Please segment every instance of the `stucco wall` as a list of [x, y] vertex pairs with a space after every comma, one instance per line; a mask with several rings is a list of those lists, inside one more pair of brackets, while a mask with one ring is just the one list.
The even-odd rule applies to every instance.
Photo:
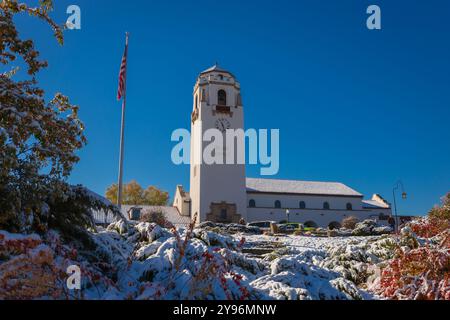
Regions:
[[[359, 220], [372, 219], [376, 220], [381, 224], [387, 224], [387, 221], [378, 219], [380, 214], [391, 215], [391, 209], [362, 209], [362, 197], [313, 196], [299, 195], [267, 194], [257, 194], [247, 193], [247, 206], [250, 199], [256, 200], [256, 208], [247, 208], [247, 222], [271, 220], [278, 222], [287, 219], [286, 208], [290, 211], [289, 220], [292, 222], [298, 222], [303, 223], [307, 221], [313, 221], [321, 227], [326, 227], [332, 222], [337, 222], [341, 223], [344, 218], [351, 216], [356, 216]], [[323, 210], [323, 204], [326, 200], [330, 205], [330, 210]], [[281, 209], [274, 208], [274, 204], [276, 200], [281, 201]], [[300, 201], [304, 201], [306, 205], [306, 209], [300, 209], [299, 206]], [[352, 203], [353, 210], [346, 210], [346, 203]]]
[[[369, 210], [350, 211], [316, 210], [315, 211], [309, 210], [301, 210], [290, 210], [290, 222], [295, 222], [304, 223], [307, 221], [314, 221], [319, 227], [327, 227], [330, 223], [335, 221], [341, 223], [343, 219], [349, 216], [355, 216], [361, 221], [367, 219], [371, 219], [375, 220], [381, 224], [387, 225], [387, 221], [380, 221], [378, 218], [380, 211], [387, 215], [390, 210], [384, 209], [375, 211]], [[248, 218], [247, 222], [258, 221], [266, 221], [268, 220], [278, 222], [288, 219], [287, 218], [285, 209], [252, 208], [248, 208], [247, 211]]]

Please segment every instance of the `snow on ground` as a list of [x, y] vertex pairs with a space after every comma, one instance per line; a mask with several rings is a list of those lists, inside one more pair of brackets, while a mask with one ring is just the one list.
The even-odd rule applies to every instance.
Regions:
[[[101, 271], [102, 277], [83, 278], [84, 294], [85, 299], [286, 299], [294, 300], [314, 299], [376, 299], [376, 296], [366, 291], [367, 282], [376, 270], [375, 265], [388, 258], [390, 254], [389, 247], [393, 241], [391, 237], [347, 237], [323, 238], [288, 235], [274, 236], [237, 233], [232, 235], [219, 230], [213, 231], [201, 228], [192, 230], [186, 229], [168, 230], [151, 223], [128, 223], [120, 221], [91, 235], [98, 248], [92, 255], [101, 260], [102, 270], [87, 259], [78, 257], [79, 263], [93, 274]], [[1, 233], [3, 240], [21, 238], [7, 233]], [[58, 261], [58, 252], [54, 251], [55, 261]]]
[[[357, 286], [368, 279], [370, 264], [379, 262], [384, 253], [378, 252], [378, 256], [371, 251], [378, 246], [376, 244], [387, 240], [377, 237], [311, 237], [288, 235], [278, 236], [252, 235], [246, 237], [246, 244], [243, 251], [258, 252], [258, 247], [279, 247], [271, 253], [264, 254], [261, 258], [268, 270], [263, 276], [257, 278], [250, 283], [251, 286], [266, 293], [267, 297], [273, 299], [373, 299], [377, 297]], [[234, 235], [238, 238], [242, 235]]]

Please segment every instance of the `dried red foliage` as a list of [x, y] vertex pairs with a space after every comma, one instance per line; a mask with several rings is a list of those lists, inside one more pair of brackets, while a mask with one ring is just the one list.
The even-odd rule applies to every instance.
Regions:
[[380, 283], [380, 294], [387, 298], [393, 299], [450, 300], [450, 269], [449, 250], [439, 250], [423, 247], [401, 254], [398, 258], [394, 259], [390, 262], [388, 267], [383, 270]]
[[446, 219], [441, 219], [437, 217], [433, 216], [428, 217], [419, 219], [410, 223], [411, 230], [418, 236], [424, 238], [431, 238], [442, 233], [450, 228], [450, 221]]
[[109, 264], [102, 263], [94, 264], [87, 266], [83, 263], [76, 260], [79, 256], [77, 250], [67, 245], [63, 245], [58, 236], [51, 236], [45, 241], [31, 237], [7, 239], [1, 234], [0, 241], [0, 258], [5, 260], [0, 266], [0, 299], [24, 299], [28, 300], [33, 299], [51, 298], [56, 299], [83, 299], [83, 292], [72, 292], [67, 289], [66, 282], [68, 275], [65, 271], [69, 265], [75, 265], [79, 266], [84, 279], [95, 287], [100, 284], [107, 286], [114, 286], [115, 284], [108, 278], [103, 275], [99, 270], [113, 269]]

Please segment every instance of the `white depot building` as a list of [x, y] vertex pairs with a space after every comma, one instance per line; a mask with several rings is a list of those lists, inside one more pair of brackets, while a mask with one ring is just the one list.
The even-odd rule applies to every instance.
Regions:
[[244, 111], [240, 91], [240, 85], [233, 74], [216, 65], [200, 73], [194, 88], [193, 110], [191, 116], [191, 143], [190, 192], [185, 191], [182, 186], [177, 186], [173, 206], [183, 218], [197, 217], [197, 223], [207, 221], [227, 223], [238, 222], [243, 219], [247, 222], [268, 220], [279, 222], [288, 218], [292, 222], [301, 222], [308, 226], [332, 227], [337, 226], [345, 217], [354, 216], [361, 220], [371, 218], [385, 224], [391, 215], [391, 207], [380, 195], [374, 195], [371, 200], [364, 200], [363, 195], [342, 183], [334, 182], [320, 182], [246, 178], [245, 165], [239, 164], [200, 164], [192, 158], [210, 142], [203, 142], [203, 134], [207, 129], [216, 128], [224, 132], [228, 129], [244, 129]]

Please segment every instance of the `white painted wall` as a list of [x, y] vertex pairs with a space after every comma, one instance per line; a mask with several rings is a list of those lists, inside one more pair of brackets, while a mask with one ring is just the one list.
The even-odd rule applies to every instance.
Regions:
[[[207, 129], [216, 128], [216, 121], [220, 118], [226, 118], [231, 125], [230, 129], [244, 128], [243, 107], [237, 105], [237, 97], [240, 93], [239, 84], [235, 79], [226, 73], [213, 72], [208, 74], [200, 76], [194, 88], [194, 109], [196, 104], [196, 97], [198, 97], [197, 104], [199, 111], [199, 118], [191, 127], [191, 165], [190, 194], [192, 203], [191, 212], [192, 216], [197, 213], [199, 218], [198, 222], [205, 221], [207, 213], [210, 212], [210, 207], [211, 203], [220, 203], [224, 201], [228, 203], [234, 203], [237, 207], [237, 213], [242, 215], [246, 220], [247, 214], [245, 175], [245, 165], [224, 165], [216, 164], [211, 165], [203, 164], [195, 164], [194, 159], [195, 153], [199, 154], [210, 143], [202, 141], [203, 134]], [[216, 109], [217, 101], [217, 94], [219, 90], [225, 90], [227, 94], [227, 106], [231, 107], [232, 116], [225, 114], [212, 112]], [[202, 100], [203, 89], [208, 97]], [[219, 77], [220, 73], [225, 77], [222, 81]]]
[[256, 201], [256, 206], [264, 208], [273, 208], [276, 200], [281, 201], [281, 208], [299, 208], [300, 201], [305, 201], [307, 209], [323, 209], [323, 203], [327, 201], [330, 205], [330, 209], [346, 210], [347, 203], [351, 203], [353, 210], [362, 210], [362, 197], [352, 197], [330, 196], [301, 195], [272, 194], [255, 193], [248, 193], [247, 196], [248, 200], [253, 199]]
[[[351, 216], [356, 216], [359, 220], [372, 219], [377, 221], [381, 224], [387, 224], [387, 221], [379, 221], [378, 218], [380, 213], [387, 215], [391, 214], [391, 209], [362, 209], [362, 197], [313, 196], [301, 195], [265, 194], [257, 194], [247, 193], [247, 200], [254, 199], [256, 203], [256, 208], [247, 208], [248, 216], [247, 222], [272, 220], [278, 222], [287, 219], [286, 212], [286, 208], [290, 211], [289, 221], [303, 223], [307, 221], [313, 221], [321, 227], [327, 227], [330, 223], [335, 221], [341, 223], [344, 218]], [[276, 200], [280, 200], [282, 208], [278, 209], [274, 208], [274, 204]], [[299, 209], [299, 201], [305, 201], [306, 205], [306, 209]], [[330, 205], [330, 210], [323, 210], [323, 204], [326, 200]], [[346, 203], [352, 203], [353, 210], [346, 210]]]

